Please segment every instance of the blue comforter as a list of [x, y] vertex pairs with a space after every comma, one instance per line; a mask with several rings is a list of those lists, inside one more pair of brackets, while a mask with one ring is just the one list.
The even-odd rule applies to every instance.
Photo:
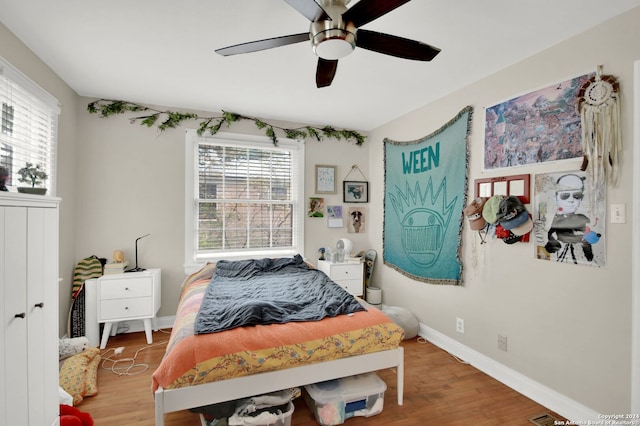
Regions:
[[218, 261], [214, 274], [206, 290], [201, 307], [195, 321], [195, 333], [200, 334], [216, 332], [244, 326], [304, 321], [316, 321], [324, 318], [366, 310], [353, 296], [334, 282], [323, 272], [309, 267], [299, 254], [291, 258], [265, 259], [255, 259], [243, 261]]

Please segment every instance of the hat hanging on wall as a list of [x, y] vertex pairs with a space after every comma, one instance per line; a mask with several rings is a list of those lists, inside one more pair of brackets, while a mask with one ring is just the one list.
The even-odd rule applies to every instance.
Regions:
[[497, 214], [499, 209], [500, 203], [504, 197], [501, 195], [494, 195], [488, 199], [483, 206], [482, 215], [486, 222], [490, 224], [495, 224], [497, 221]]
[[482, 244], [486, 243], [486, 238], [488, 225], [482, 214], [484, 206], [487, 200], [485, 197], [476, 197], [463, 211], [463, 212], [469, 224], [470, 229], [479, 233]]
[[520, 241], [525, 242], [529, 242], [528, 235], [533, 227], [533, 223], [529, 214], [525, 206], [518, 197], [512, 196], [504, 197], [500, 202], [496, 214], [498, 225], [510, 234], [503, 237], [503, 241], [509, 244]]
[[513, 244], [522, 240], [522, 236], [515, 235], [512, 231], [506, 229], [499, 223], [497, 223], [495, 231], [496, 237], [501, 239], [504, 243], [509, 244]]
[[487, 223], [482, 214], [483, 209], [485, 202], [486, 204], [487, 199], [483, 197], [479, 197], [475, 199], [463, 210], [464, 214], [468, 221], [471, 230], [477, 231], [482, 229], [486, 227]]

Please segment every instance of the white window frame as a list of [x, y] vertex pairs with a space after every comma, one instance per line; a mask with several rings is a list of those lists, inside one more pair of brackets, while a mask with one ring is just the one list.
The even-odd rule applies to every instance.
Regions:
[[253, 258], [287, 256], [298, 254], [304, 256], [304, 211], [305, 207], [304, 196], [304, 142], [285, 138], [278, 138], [278, 144], [276, 148], [286, 149], [294, 154], [293, 169], [294, 176], [299, 177], [293, 180], [292, 196], [293, 206], [293, 246], [289, 248], [262, 250], [258, 249], [237, 251], [233, 250], [224, 251], [214, 254], [199, 254], [197, 248], [197, 235], [198, 171], [198, 146], [200, 142], [209, 141], [218, 144], [226, 144], [230, 146], [242, 146], [256, 148], [274, 148], [272, 140], [266, 137], [225, 133], [220, 132], [214, 135], [199, 136], [196, 130], [187, 130], [185, 140], [185, 260], [184, 265], [185, 273], [189, 274], [195, 272], [207, 261], [214, 262], [220, 259], [235, 260]]
[[[20, 71], [13, 66], [2, 57], [0, 57], [0, 76], [3, 77], [0, 81], [2, 85], [5, 78], [11, 82], [7, 83], [18, 86], [19, 90], [26, 93], [21, 97], [27, 104], [34, 105], [39, 102], [42, 110], [48, 109], [50, 122], [48, 148], [47, 159], [46, 164], [43, 164], [44, 170], [47, 173], [48, 177], [44, 185], [48, 190], [47, 195], [56, 196], [57, 178], [57, 143], [58, 117], [61, 111], [58, 100]], [[18, 164], [16, 168], [19, 169], [23, 166]], [[34, 99], [26, 100], [30, 95]], [[18, 186], [15, 181], [13, 187]], [[13, 169], [13, 174], [17, 171]]]

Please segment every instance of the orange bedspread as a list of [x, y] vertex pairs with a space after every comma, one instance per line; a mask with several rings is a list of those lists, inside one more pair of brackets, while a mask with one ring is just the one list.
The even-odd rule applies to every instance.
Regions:
[[153, 391], [160, 386], [166, 389], [177, 388], [299, 366], [319, 362], [395, 348], [403, 339], [404, 331], [379, 310], [369, 307], [367, 311], [325, 319], [314, 322], [301, 322], [244, 327], [210, 334], [194, 335], [193, 325], [210, 276], [206, 274], [185, 282], [165, 357], [153, 375]]

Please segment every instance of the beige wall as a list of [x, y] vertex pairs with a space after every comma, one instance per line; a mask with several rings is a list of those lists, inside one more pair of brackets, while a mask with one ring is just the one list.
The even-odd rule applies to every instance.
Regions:
[[[170, 316], [175, 314], [181, 284], [184, 278], [184, 165], [185, 127], [162, 132], [135, 124], [130, 124], [126, 116], [117, 116], [106, 119], [80, 111], [78, 123], [79, 144], [78, 149], [78, 175], [83, 177], [77, 181], [78, 198], [76, 227], [78, 256], [96, 255], [111, 258], [113, 250], [121, 248], [131, 263], [135, 261], [135, 238], [148, 233], [152, 235], [139, 241], [138, 266], [162, 268], [162, 305], [159, 316]], [[313, 196], [315, 164], [337, 165], [338, 185], [354, 163], [367, 173], [368, 149], [343, 141], [327, 140], [320, 142], [309, 140], [305, 146], [305, 196]], [[328, 229], [324, 218], [305, 218], [305, 254], [313, 264], [317, 260], [317, 248], [326, 245], [335, 245], [338, 239], [346, 235], [346, 227], [341, 229]], [[251, 122], [241, 122], [223, 130], [228, 133], [241, 133], [263, 135]], [[352, 238], [356, 249], [361, 250], [368, 248], [366, 243], [368, 235], [354, 235], [360, 238]], [[324, 195], [325, 203], [342, 204], [342, 193]], [[83, 108], [94, 99], [80, 98], [80, 104]], [[278, 123], [288, 127], [298, 127], [290, 123]]]
[[[532, 243], [507, 245], [497, 239], [481, 246], [478, 238], [466, 225], [463, 233], [464, 287], [430, 285], [410, 280], [386, 266], [377, 267], [374, 279], [383, 289], [383, 303], [403, 306], [414, 312], [423, 324], [600, 413], [626, 413], [630, 412], [631, 342], [631, 222], [607, 226], [606, 267], [600, 268], [560, 264], [535, 260]], [[633, 62], [640, 58], [640, 8], [469, 86], [460, 91], [373, 130], [369, 142], [371, 171], [383, 168], [383, 139], [414, 140], [431, 133], [452, 118], [466, 105], [474, 106], [473, 128], [470, 138], [470, 180], [503, 174], [538, 173], [578, 169], [581, 160], [562, 163], [483, 172], [484, 108], [521, 94], [595, 70], [598, 64], [604, 65], [604, 73], [618, 76], [622, 90], [622, 110], [623, 142], [622, 177], [618, 187], [608, 190], [608, 203], [626, 203], [627, 218], [631, 218], [632, 183], [632, 152]], [[383, 193], [377, 191], [370, 205], [370, 234], [373, 247], [382, 252]], [[508, 336], [508, 353], [497, 350], [497, 334]], [[372, 175], [372, 186], [382, 188], [384, 184], [382, 172]], [[456, 316], [465, 319], [465, 334], [455, 332]]]

